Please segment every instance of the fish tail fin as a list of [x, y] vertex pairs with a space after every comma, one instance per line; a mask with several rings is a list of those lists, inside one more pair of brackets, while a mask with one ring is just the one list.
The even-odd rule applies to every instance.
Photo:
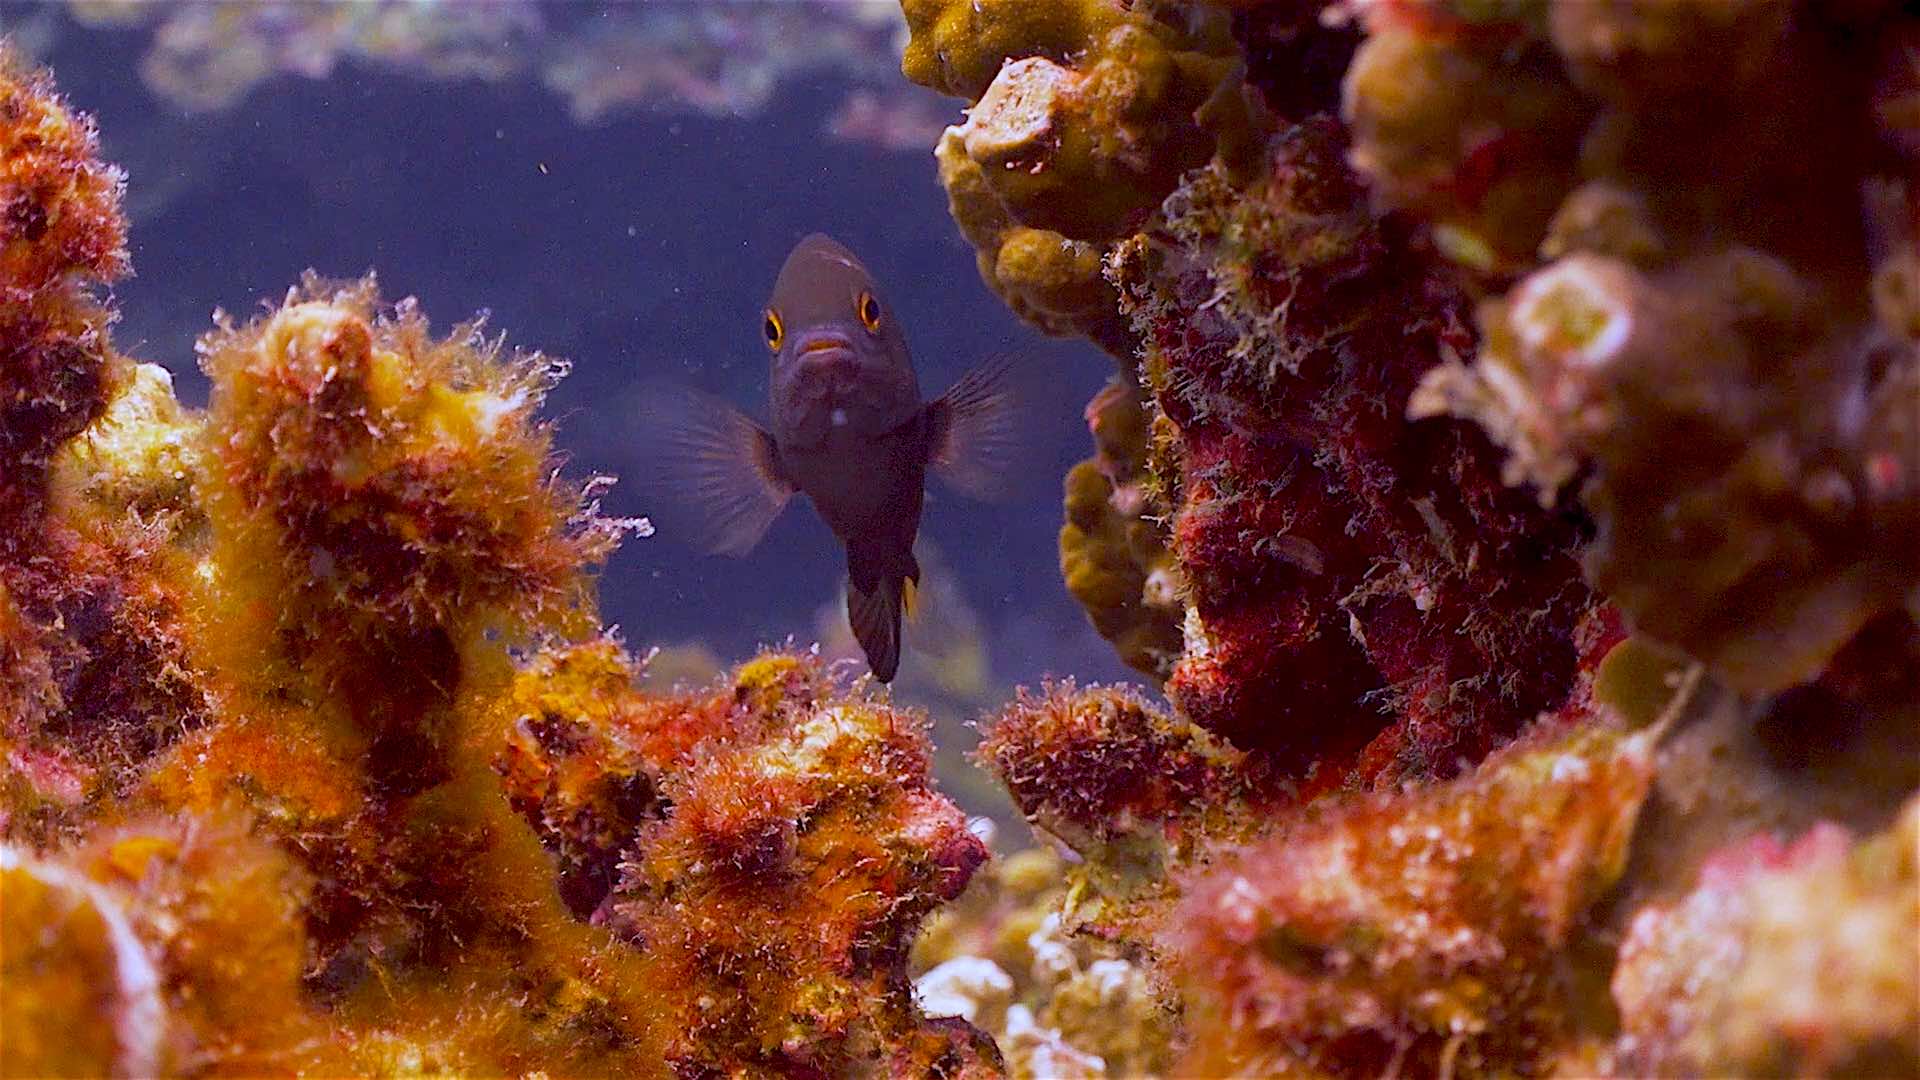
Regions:
[[910, 552], [905, 562], [876, 566], [876, 561], [850, 552], [847, 609], [849, 624], [866, 657], [874, 677], [883, 684], [891, 682], [897, 672], [900, 657], [902, 619], [914, 605], [920, 568]]
[[712, 554], [744, 555], [754, 547], [796, 491], [780, 470], [776, 446], [768, 432], [727, 402], [683, 385], [652, 381], [641, 388], [630, 411], [641, 469], [631, 483], [652, 503], [645, 508], [663, 536], [678, 536], [692, 546]]
[[1025, 457], [1034, 427], [1030, 401], [1033, 396], [1018, 376], [1021, 369], [1015, 356], [998, 356], [970, 370], [943, 395], [927, 405], [930, 434], [928, 465], [948, 484], [966, 495], [985, 501], [1001, 500], [1013, 494], [1019, 464]]

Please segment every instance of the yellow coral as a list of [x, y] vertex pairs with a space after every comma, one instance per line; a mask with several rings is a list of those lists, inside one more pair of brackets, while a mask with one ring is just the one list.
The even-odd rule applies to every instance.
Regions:
[[904, 0], [902, 6], [910, 32], [901, 67], [908, 79], [954, 96], [978, 98], [1009, 58], [1037, 53], [1065, 58], [1081, 52], [1098, 34], [1120, 23], [1125, 16], [1121, 6], [1104, 0], [1063, 0], [1051, 3], [1033, 3], [1028, 0]]
[[912, 34], [903, 66], [910, 79], [976, 101], [965, 124], [949, 128], [935, 150], [953, 217], [978, 252], [981, 275], [1017, 313], [1049, 333], [1086, 335], [1118, 356], [1130, 358], [1134, 347], [1100, 267], [1109, 242], [1121, 236], [1172, 190], [1182, 173], [1212, 155], [1216, 137], [1202, 121], [1203, 106], [1229, 84], [1232, 65], [1218, 19], [1197, 13], [1183, 22], [1097, 0], [1059, 4], [914, 2], [904, 4]]
[[1116, 381], [1089, 405], [1088, 414], [1101, 454], [1072, 468], [1065, 479], [1064, 520], [1059, 536], [1060, 567], [1068, 590], [1086, 611], [1096, 630], [1113, 643], [1128, 666], [1157, 679], [1164, 678], [1180, 654], [1182, 607], [1177, 566], [1167, 545], [1164, 526], [1154, 519], [1154, 501], [1147, 495], [1145, 477], [1147, 420], [1137, 390]]

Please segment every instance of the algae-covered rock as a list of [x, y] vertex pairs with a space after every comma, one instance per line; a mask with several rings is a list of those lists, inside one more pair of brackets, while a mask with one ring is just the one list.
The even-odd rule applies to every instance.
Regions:
[[1492, 756], [1468, 777], [1424, 791], [1375, 797], [1308, 816], [1203, 878], [1167, 925], [1167, 953], [1186, 988], [1192, 1037], [1183, 1072], [1189, 1075], [1372, 1076], [1387, 1068], [1415, 1075], [1526, 1075], [1536, 1072], [1580, 1025], [1584, 1003], [1575, 944], [1591, 908], [1617, 880], [1653, 770], [1652, 738], [1601, 727], [1536, 732]]
[[1765, 834], [1730, 844], [1703, 866], [1696, 889], [1674, 902], [1650, 905], [1634, 916], [1611, 980], [1623, 1027], [1610, 1062], [1614, 1075], [1893, 1076], [1920, 1073], [1920, 977], [1913, 958], [1920, 953], [1920, 877], [1916, 877], [1916, 853], [1920, 853], [1920, 801], [1914, 801], [1885, 833], [1857, 842], [1842, 827], [1819, 825], [1788, 844]]

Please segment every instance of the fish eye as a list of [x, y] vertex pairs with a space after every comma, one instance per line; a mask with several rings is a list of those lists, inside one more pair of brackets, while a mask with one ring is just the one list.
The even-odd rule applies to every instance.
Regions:
[[779, 314], [774, 308], [767, 308], [764, 314], [763, 332], [769, 349], [778, 350], [784, 341], [784, 324]]
[[857, 305], [857, 312], [862, 323], [869, 332], [876, 332], [880, 329], [882, 315], [879, 303], [872, 293], [864, 291], [860, 293]]

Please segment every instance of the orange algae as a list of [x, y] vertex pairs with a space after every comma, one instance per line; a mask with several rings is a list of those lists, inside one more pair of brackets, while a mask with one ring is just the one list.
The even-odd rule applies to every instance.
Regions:
[[127, 271], [119, 173], [96, 160], [92, 123], [65, 110], [46, 75], [27, 72], [8, 54], [0, 56], [0, 374], [0, 651], [0, 758], [6, 762], [0, 820], [9, 835], [41, 844], [74, 834], [87, 811], [126, 792], [143, 760], [198, 721], [202, 705], [184, 671], [178, 614], [187, 597], [182, 563], [169, 557], [170, 524], [161, 513], [143, 522], [83, 505], [53, 510], [61, 448], [102, 418], [127, 387], [132, 367], [112, 350], [105, 331], [111, 316], [93, 293]]
[[0, 848], [0, 901], [6, 916], [0, 923], [0, 1014], [7, 1022], [0, 1036], [0, 1072], [9, 1075], [108, 1076], [124, 1063], [151, 1069], [156, 1047], [144, 1020], [158, 1010], [149, 966], [118, 911], [70, 871], [49, 870], [24, 860], [13, 848]]
[[[329, 288], [311, 279], [285, 306], [244, 329], [227, 325], [201, 344], [215, 390], [203, 437], [207, 476], [201, 501], [212, 523], [208, 602], [196, 614], [198, 655], [222, 716], [153, 767], [139, 802], [178, 814], [243, 811], [298, 859], [313, 885], [301, 909], [303, 993], [328, 1007], [348, 1059], [393, 1060], [435, 1054], [458, 1069], [642, 1067], [651, 1057], [633, 964], [612, 962], [613, 942], [571, 918], [553, 888], [550, 862], [496, 787], [483, 701], [510, 676], [510, 657], [495, 636], [577, 624], [591, 615], [582, 569], [610, 546], [613, 531], [583, 508], [581, 492], [553, 481], [546, 433], [530, 418], [552, 370], [536, 358], [504, 358], [471, 327], [436, 342], [411, 303], [381, 310], [370, 282]], [[461, 1002], [521, 1001], [494, 1024], [452, 1024]]]
[[856, 697], [836, 697], [817, 659], [776, 652], [741, 667], [732, 690], [733, 719], [691, 750], [685, 767], [666, 776], [659, 791], [671, 810], [640, 833], [613, 898], [611, 924], [645, 951], [659, 976], [681, 990], [662, 1006], [670, 1063], [686, 1074], [840, 1075], [886, 1062], [891, 1075], [938, 1075], [998, 1067], [991, 1042], [962, 1025], [928, 1022], [916, 1009], [906, 978], [907, 950], [923, 918], [959, 893], [987, 853], [958, 810], [927, 784], [931, 753], [922, 718]]

